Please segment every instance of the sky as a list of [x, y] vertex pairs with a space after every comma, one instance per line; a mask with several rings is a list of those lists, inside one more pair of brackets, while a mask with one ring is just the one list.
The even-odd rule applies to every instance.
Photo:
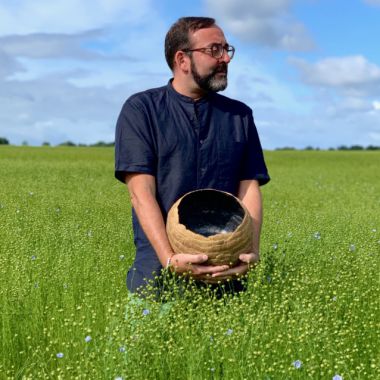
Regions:
[[229, 85], [222, 94], [243, 101], [252, 108], [263, 149], [274, 149], [287, 146], [301, 149], [309, 146], [325, 149], [342, 145], [380, 146], [380, 0], [185, 0], [179, 1], [159, 0], [0, 0], [0, 137], [5, 137], [14, 145], [26, 144], [38, 146], [45, 142], [55, 145], [69, 140], [75, 143], [92, 144], [100, 141], [113, 142], [117, 117], [125, 100], [134, 93], [165, 85], [172, 76], [164, 57], [164, 41], [166, 32], [177, 19], [183, 16], [213, 16], [229, 41], [237, 50], [229, 66]]

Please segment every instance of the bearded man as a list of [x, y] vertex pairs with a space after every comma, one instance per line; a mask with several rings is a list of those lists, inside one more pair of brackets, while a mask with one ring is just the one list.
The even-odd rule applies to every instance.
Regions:
[[[223, 32], [211, 17], [184, 17], [172, 25], [165, 38], [165, 56], [173, 75], [166, 86], [147, 90], [131, 96], [125, 103], [118, 118], [115, 143], [115, 177], [127, 185], [132, 202], [132, 217], [136, 255], [134, 262], [127, 275], [127, 286], [130, 291], [139, 293], [149, 283], [153, 283], [162, 268], [170, 267], [172, 271], [180, 274], [190, 272], [196, 282], [197, 276], [207, 274], [222, 281], [231, 275], [245, 275], [250, 264], [259, 261], [259, 242], [262, 219], [262, 200], [259, 186], [268, 182], [269, 178], [251, 109], [245, 104], [218, 94], [227, 87], [228, 66], [235, 53], [234, 47], [228, 44]], [[208, 258], [204, 254], [174, 253], [168, 239], [165, 228], [167, 213], [175, 201], [187, 192], [204, 188], [210, 188], [231, 193], [238, 197], [248, 209], [253, 221], [253, 245], [251, 251], [240, 255], [240, 263], [232, 269], [225, 265], [213, 266], [205, 264]], [[231, 281], [228, 285], [232, 291], [241, 291], [243, 286], [237, 281]]]

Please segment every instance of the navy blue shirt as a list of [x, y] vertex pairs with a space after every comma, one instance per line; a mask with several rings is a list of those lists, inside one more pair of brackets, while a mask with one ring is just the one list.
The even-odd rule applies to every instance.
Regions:
[[[123, 182], [126, 173], [145, 173], [155, 176], [157, 200], [165, 220], [170, 207], [179, 197], [192, 190], [210, 188], [229, 192], [236, 195], [240, 181], [254, 179], [262, 185], [268, 182], [269, 178], [256, 128], [253, 121], [252, 110], [244, 104], [216, 93], [211, 93], [197, 101], [176, 92], [169, 80], [168, 85], [138, 93], [130, 97], [123, 106], [117, 122], [115, 145], [115, 177]], [[158, 274], [162, 267], [155, 252], [141, 227], [133, 209], [132, 216], [136, 254], [134, 263], [127, 276], [127, 286], [132, 292], [154, 277], [153, 272]]]

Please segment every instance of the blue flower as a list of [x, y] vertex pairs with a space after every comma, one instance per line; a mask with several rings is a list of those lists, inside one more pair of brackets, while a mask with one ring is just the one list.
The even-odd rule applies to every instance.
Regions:
[[338, 374], [337, 374], [331, 379], [334, 380], [343, 380], [343, 377]]
[[63, 358], [64, 356], [65, 355], [61, 352], [59, 353], [57, 353], [56, 356], [58, 358]]
[[37, 257], [34, 255], [32, 255], [31, 258], [32, 261], [36, 260]]
[[353, 252], [357, 249], [356, 248], [354, 244], [351, 244], [349, 248], [350, 251]]
[[225, 335], [229, 335], [227, 336], [232, 335], [233, 331], [233, 329], [228, 329], [225, 334]]
[[87, 342], [87, 343], [91, 341], [92, 340], [91, 335], [90, 337], [89, 335], [85, 337], [85, 342]]
[[144, 316], [147, 316], [149, 313], [150, 315], [150, 313], [149, 309], [144, 309], [142, 313], [143, 313]]
[[297, 369], [298, 369], [302, 367], [302, 362], [299, 360], [297, 360], [293, 362], [293, 366]]
[[127, 351], [126, 350], [124, 346], [120, 346], [122, 347], [119, 347], [119, 352], [123, 353]]
[[314, 238], [318, 240], [322, 239], [321, 238], [321, 236], [320, 232], [315, 232], [314, 234]]

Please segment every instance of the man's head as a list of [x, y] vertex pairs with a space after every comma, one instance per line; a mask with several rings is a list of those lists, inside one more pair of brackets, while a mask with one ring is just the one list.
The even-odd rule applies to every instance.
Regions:
[[165, 55], [168, 64], [175, 76], [179, 71], [189, 79], [204, 92], [225, 90], [227, 84], [227, 66], [233, 55], [234, 51], [233, 47], [229, 46], [226, 41], [223, 32], [215, 23], [214, 18], [198, 17], [186, 17], [180, 19], [171, 27], [166, 36], [165, 43]]

